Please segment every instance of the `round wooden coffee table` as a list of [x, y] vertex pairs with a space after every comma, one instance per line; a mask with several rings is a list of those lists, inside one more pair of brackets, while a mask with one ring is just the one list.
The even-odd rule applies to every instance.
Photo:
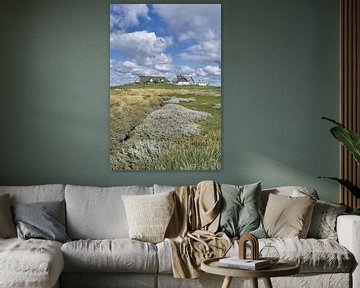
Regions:
[[300, 272], [300, 266], [294, 262], [286, 260], [280, 260], [269, 268], [258, 270], [248, 270], [233, 268], [224, 267], [220, 266], [218, 260], [222, 258], [212, 258], [203, 261], [201, 265], [201, 270], [211, 274], [221, 275], [225, 277], [222, 288], [229, 288], [233, 277], [252, 278], [253, 288], [258, 288], [258, 278], [263, 278], [264, 282], [266, 288], [272, 288], [270, 277], [289, 276]]

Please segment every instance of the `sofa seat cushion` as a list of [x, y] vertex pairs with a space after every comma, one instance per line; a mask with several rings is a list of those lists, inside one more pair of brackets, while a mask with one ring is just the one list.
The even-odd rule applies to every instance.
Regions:
[[171, 251], [171, 249], [169, 241], [163, 241], [161, 242], [156, 244], [158, 253], [158, 259], [159, 267], [158, 272], [161, 274], [172, 274]]
[[[281, 259], [285, 259], [293, 261], [300, 265], [302, 273], [313, 272], [311, 273], [344, 272], [350, 272], [354, 264], [354, 259], [352, 254], [343, 246], [342, 246], [336, 241], [328, 239], [317, 239], [309, 238], [305, 239], [293, 238], [268, 238], [266, 239], [259, 239], [259, 247], [260, 251], [266, 245], [275, 247], [278, 252]], [[227, 254], [232, 256], [237, 253], [238, 249], [237, 243], [234, 243], [233, 247]]]
[[328, 239], [314, 239], [310, 238], [306, 239], [293, 239], [285, 238], [283, 239], [277, 238], [265, 239], [263, 241], [264, 245], [270, 245], [275, 247], [278, 251], [281, 258], [297, 262], [301, 267], [301, 272], [350, 272], [353, 266], [354, 260], [353, 255], [343, 246], [342, 246], [336, 241]]
[[63, 253], [65, 262], [65, 272], [122, 272], [145, 273], [156, 273], [158, 267], [156, 246], [150, 243], [133, 240], [126, 238], [120, 239], [88, 240], [80, 240], [68, 242], [63, 245], [61, 249]]
[[[280, 254], [280, 258], [294, 261], [300, 265], [302, 273], [323, 273], [332, 272], [336, 273], [345, 272], [350, 272], [354, 264], [353, 255], [344, 247], [334, 240], [326, 239], [318, 239], [278, 238], [268, 238], [266, 239], [259, 239], [259, 248], [260, 250], [266, 245], [274, 246]], [[165, 241], [157, 244], [159, 264], [159, 273], [166, 274], [172, 273], [171, 258], [171, 249], [167, 241]], [[227, 256], [233, 256], [238, 255], [238, 243], [236, 240], [227, 254]]]
[[44, 287], [50, 287], [54, 286], [63, 270], [64, 264], [64, 260], [61, 251], [61, 243], [54, 241], [35, 239], [24, 240], [16, 238], [9, 239], [0, 239], [0, 287], [35, 287], [39, 288]]

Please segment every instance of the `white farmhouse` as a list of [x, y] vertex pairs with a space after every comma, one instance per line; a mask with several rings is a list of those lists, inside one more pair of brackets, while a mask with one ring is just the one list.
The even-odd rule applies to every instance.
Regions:
[[181, 75], [177, 75], [176, 80], [175, 78], [175, 83], [178, 85], [189, 85], [190, 83], [190, 82], [186, 77]]
[[192, 80], [193, 85], [200, 86], [208, 86], [208, 85], [204, 80], [200, 79], [196, 81], [192, 78], [194, 77], [191, 77], [191, 82]]
[[208, 85], [204, 80], [200, 79], [199, 81], [195, 82], [195, 85], [202, 86], [208, 86]]

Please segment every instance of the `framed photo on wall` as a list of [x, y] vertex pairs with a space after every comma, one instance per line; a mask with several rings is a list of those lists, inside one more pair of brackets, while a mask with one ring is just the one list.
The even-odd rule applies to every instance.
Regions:
[[110, 165], [112, 170], [221, 170], [221, 165], [221, 12], [221, 4], [110, 4]]

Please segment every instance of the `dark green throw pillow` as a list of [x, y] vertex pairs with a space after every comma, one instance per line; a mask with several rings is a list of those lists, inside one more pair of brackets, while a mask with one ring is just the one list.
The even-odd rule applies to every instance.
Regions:
[[64, 242], [70, 241], [70, 239], [67, 235], [65, 229], [65, 201], [49, 201], [45, 202], [37, 202], [26, 204], [17, 204], [12, 207], [14, 219], [16, 226], [18, 237], [24, 239], [36, 238]]
[[220, 218], [219, 231], [225, 232], [230, 237], [239, 237], [244, 234], [252, 234], [258, 238], [266, 238], [266, 233], [263, 227], [259, 211], [260, 211], [261, 182], [240, 186], [224, 184], [221, 185], [221, 189], [223, 200]]

